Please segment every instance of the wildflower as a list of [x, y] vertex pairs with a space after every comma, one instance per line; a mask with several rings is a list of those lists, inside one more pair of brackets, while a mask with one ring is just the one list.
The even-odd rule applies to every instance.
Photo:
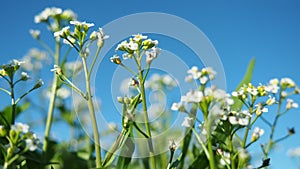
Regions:
[[256, 96], [258, 93], [257, 89], [250, 83], [249, 83], [247, 88], [247, 92], [249, 92], [252, 96]]
[[219, 153], [221, 155], [220, 164], [224, 166], [230, 164], [230, 153], [228, 152], [220, 150], [223, 152]]
[[158, 48], [153, 47], [152, 50], [153, 51], [146, 51], [145, 53], [146, 57], [146, 61], [149, 65], [156, 57], [157, 59], [157, 57], [161, 50]]
[[53, 17], [58, 15], [62, 13], [62, 9], [60, 8], [53, 7], [51, 8], [47, 8], [43, 10], [40, 14], [35, 16], [34, 18], [34, 22], [36, 23], [47, 22], [49, 18], [49, 17]]
[[200, 78], [200, 83], [204, 85], [205, 84], [208, 82], [208, 78], [205, 76], [201, 77]]
[[108, 39], [109, 37], [109, 35], [105, 35], [102, 28], [99, 28], [98, 32], [97, 33], [98, 40], [97, 45], [98, 47], [102, 47], [103, 45], [104, 40]]
[[279, 80], [275, 78], [276, 79], [272, 79], [268, 82], [270, 83], [266, 86], [266, 91], [269, 92], [274, 93], [274, 94], [278, 92], [279, 88], [278, 83], [279, 85]]
[[292, 99], [287, 99], [286, 109], [288, 110], [292, 108], [298, 108], [298, 103], [294, 102], [294, 100]]
[[24, 81], [28, 80], [30, 77], [26, 72], [22, 72], [21, 75], [21, 80]]
[[119, 44], [118, 45], [116, 49], [117, 50], [122, 50], [122, 51], [126, 50], [126, 47], [128, 43], [125, 39], [125, 41], [123, 41]]
[[60, 30], [61, 31], [54, 32], [54, 37], [58, 37], [67, 38], [68, 35], [69, 37], [70, 33], [70, 27], [68, 26], [65, 27]]
[[137, 35], [133, 35], [133, 40], [137, 42], [142, 41], [140, 40], [145, 39], [148, 37], [141, 34], [135, 34]]
[[175, 143], [176, 142], [172, 139], [170, 140], [169, 141], [169, 149], [172, 153], [173, 152], [176, 150], [177, 146]]
[[216, 72], [212, 69], [214, 68], [208, 67], [204, 67], [206, 68], [202, 68], [201, 72], [202, 76], [207, 76], [208, 74], [209, 79], [212, 80], [215, 78]]
[[37, 149], [39, 142], [39, 140], [36, 136], [36, 134], [32, 134], [30, 137], [25, 140], [26, 146], [29, 150], [30, 151], [35, 151]]
[[128, 84], [129, 86], [133, 86], [137, 87], [139, 84], [139, 83], [136, 79], [132, 78], [131, 78]]
[[259, 103], [255, 105], [256, 108], [255, 113], [256, 111], [256, 115], [258, 115], [258, 116], [262, 114], [263, 113], [268, 112], [268, 108], [264, 107], [261, 103]]
[[16, 123], [16, 124], [11, 126], [11, 129], [18, 132], [23, 133], [24, 133], [24, 134], [29, 132], [29, 126], [27, 124], [19, 123], [20, 122]]
[[240, 112], [239, 113], [234, 111], [231, 111], [230, 114], [231, 114], [228, 118], [229, 122], [233, 125], [236, 125], [247, 126], [249, 122], [249, 120], [251, 116], [249, 112], [245, 110], [244, 110]]
[[257, 140], [264, 134], [264, 130], [259, 128], [260, 127], [255, 127], [251, 137], [251, 142], [253, 142]]
[[266, 96], [267, 95], [267, 91], [266, 88], [268, 88], [264, 85], [260, 84], [257, 88], [258, 96]]
[[72, 10], [68, 9], [67, 9], [63, 11], [61, 15], [61, 18], [66, 20], [70, 20], [68, 21], [72, 20], [76, 20], [77, 18], [76, 12], [75, 14]]
[[276, 100], [275, 101], [275, 97], [273, 97], [269, 96], [269, 98], [266, 102], [267, 105], [273, 105], [274, 104]]
[[138, 44], [132, 41], [131, 40], [128, 44], [127, 42], [126, 48], [132, 51], [134, 51], [138, 49]]
[[94, 26], [94, 23], [88, 23], [84, 21], [85, 22], [81, 22], [79, 21], [74, 20], [69, 22], [71, 23], [69, 24], [77, 26], [80, 30], [82, 28], [86, 29], [91, 27]]
[[147, 39], [143, 41], [142, 44], [142, 49], [147, 50], [152, 48], [153, 47], [158, 45], [158, 41], [157, 40]]
[[29, 32], [34, 39], [40, 39], [40, 30], [36, 30], [30, 29]]
[[186, 72], [191, 75], [192, 75], [193, 79], [195, 80], [200, 78], [201, 74], [201, 73], [198, 69], [198, 67], [194, 66]]
[[114, 63], [119, 65], [120, 64], [123, 62], [121, 61], [120, 57], [116, 54], [114, 55], [110, 58], [110, 61]]
[[33, 89], [35, 89], [39, 88], [44, 85], [44, 83], [42, 79], [39, 79], [34, 86]]
[[176, 111], [185, 112], [186, 111], [185, 106], [183, 102], [178, 102], [180, 103], [173, 103], [171, 107], [171, 110]]
[[193, 123], [193, 118], [189, 117], [185, 117], [183, 122], [182, 122], [181, 126], [186, 127], [192, 127]]
[[292, 79], [288, 78], [282, 78], [280, 81], [280, 83], [281, 87], [286, 88], [286, 87], [289, 88], [295, 87], [295, 83]]
[[186, 95], [181, 97], [181, 101], [182, 101], [189, 103], [193, 103], [191, 102], [197, 103], [201, 101], [203, 97], [203, 96], [202, 92], [194, 90], [190, 90], [192, 91], [189, 91]]
[[58, 65], [54, 65], [54, 68], [50, 70], [50, 71], [54, 72], [59, 75], [62, 75], [63, 74], [62, 70]]

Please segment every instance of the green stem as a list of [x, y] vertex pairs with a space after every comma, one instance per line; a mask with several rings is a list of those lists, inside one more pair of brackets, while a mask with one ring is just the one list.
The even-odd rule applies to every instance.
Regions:
[[233, 142], [232, 144], [233, 140], [232, 136], [234, 135], [230, 135], [230, 137], [229, 144], [231, 153], [230, 154], [231, 168], [232, 169], [236, 169], [235, 157], [234, 155]]
[[11, 121], [12, 126], [15, 122], [16, 105], [15, 99], [14, 86], [13, 82], [13, 78], [11, 78], [10, 85], [11, 93], [10, 91], [11, 97], [12, 112]]
[[[58, 78], [55, 72], [54, 72], [52, 85], [51, 90], [51, 94], [50, 99], [47, 116], [44, 140], [43, 151], [43, 153], [44, 157], [46, 153], [48, 148], [50, 132], [51, 127], [52, 123], [54, 107], [55, 107], [55, 102], [58, 85]], [[59, 65], [60, 46], [60, 42], [58, 41], [56, 41], [55, 50], [54, 60], [56, 65]]]
[[[242, 144], [242, 148], [245, 148], [246, 147], [247, 139], [249, 132], [249, 131], [251, 127], [251, 125], [250, 125], [252, 120], [251, 116], [248, 123], [248, 124], [245, 131]], [[253, 112], [253, 109], [251, 105], [249, 108], [249, 113], [252, 114], [253, 114], [252, 110]]]
[[280, 112], [282, 101], [282, 100], [281, 96], [280, 96], [277, 110], [275, 118], [271, 127], [271, 133], [269, 137], [269, 141], [267, 146], [264, 152], [264, 157], [267, 158], [269, 154], [270, 149], [271, 149], [273, 143], [274, 143], [273, 139], [275, 131], [275, 128], [277, 124], [279, 117], [281, 116]]
[[147, 110], [146, 100], [145, 91], [144, 83], [143, 70], [142, 72], [140, 64], [138, 64], [139, 78], [141, 90], [142, 101], [143, 111], [145, 123], [146, 132], [149, 137], [148, 141], [150, 153], [150, 158], [152, 166], [153, 169], [156, 169], [156, 164], [154, 154], [154, 150], [152, 140], [150, 128], [148, 115]]
[[92, 64], [88, 73], [88, 76], [89, 80], [92, 73], [93, 68], [96, 62], [99, 55], [99, 53], [101, 49], [101, 47], [98, 47], [96, 53], [92, 62]]
[[90, 81], [88, 73], [89, 73], [88, 70], [86, 60], [86, 58], [82, 57], [83, 66], [85, 75], [86, 89], [86, 98], [88, 105], [88, 107], [90, 114], [92, 125], [94, 138], [95, 144], [96, 162], [96, 168], [101, 168], [102, 159], [101, 158], [101, 151], [99, 134], [97, 126], [97, 123], [95, 113], [92, 96], [91, 95]]
[[207, 121], [208, 123], [206, 131], [207, 129], [207, 143], [209, 155], [209, 159], [208, 159], [209, 161], [210, 169], [215, 169], [215, 159], [212, 145], [211, 134], [211, 121], [209, 120]]

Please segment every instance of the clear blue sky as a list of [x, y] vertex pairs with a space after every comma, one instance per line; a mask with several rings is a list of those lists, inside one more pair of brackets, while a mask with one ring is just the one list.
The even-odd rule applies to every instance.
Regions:
[[[0, 63], [5, 63], [14, 58], [21, 58], [32, 47], [39, 47], [38, 43], [32, 39], [28, 31], [30, 28], [40, 28], [40, 26], [35, 25], [32, 18], [46, 7], [53, 6], [60, 7], [64, 9], [69, 8], [76, 12], [79, 16], [79, 19], [94, 22], [98, 26], [104, 25], [123, 16], [139, 12], [160, 12], [172, 14], [185, 19], [197, 26], [208, 38], [212, 43], [218, 53], [224, 67], [227, 81], [227, 88], [229, 92], [232, 91], [242, 78], [248, 63], [252, 57], [256, 57], [256, 64], [252, 82], [256, 84], [260, 82], [265, 83], [270, 79], [276, 77], [290, 77], [294, 79], [296, 83], [300, 84], [299, 68], [300, 46], [300, 24], [299, 20], [300, 16], [300, 2], [295, 0], [281, 1], [272, 0], [234, 1], [211, 1], [207, 2], [201, 1], [179, 1], [175, 0], [161, 1], [157, 0], [149, 1], [140, 1], [136, 0], [128, 1], [112, 1], [106, 0], [96, 1], [41, 1], [33, 0], [19, 1], [13, 0], [11, 1], [2, 2], [1, 6], [0, 15], [1, 25], [0, 29], [2, 42], [0, 46]], [[286, 155], [286, 150], [292, 147], [300, 146], [299, 139], [300, 124], [298, 120], [300, 119], [299, 110], [291, 112], [281, 120], [279, 124], [284, 134], [287, 127], [295, 127], [297, 134], [280, 144], [271, 161], [273, 169], [288, 168], [296, 168], [297, 164], [295, 160], [289, 159]]]

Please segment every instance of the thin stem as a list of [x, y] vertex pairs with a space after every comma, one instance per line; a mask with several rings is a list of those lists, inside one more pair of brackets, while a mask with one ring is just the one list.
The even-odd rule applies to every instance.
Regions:
[[14, 86], [13, 81], [13, 77], [11, 77], [10, 85], [11, 95], [11, 101], [12, 109], [11, 124], [13, 125], [15, 122], [16, 105], [15, 99]]
[[88, 76], [89, 80], [92, 73], [93, 68], [96, 62], [99, 55], [99, 53], [101, 49], [101, 47], [98, 47], [95, 55], [91, 66], [88, 73]]
[[18, 104], [19, 100], [20, 102], [22, 98], [23, 98], [31, 92], [37, 88], [33, 88], [29, 90], [21, 96], [15, 101], [15, 104]]
[[210, 169], [215, 169], [215, 159], [213, 150], [212, 146], [211, 133], [211, 122], [210, 120], [206, 121], [208, 122], [207, 129], [206, 129], [208, 134], [207, 135], [207, 145], [208, 143], [207, 147], [208, 146], [209, 157], [208, 161], [209, 160]]
[[[251, 127], [250, 125], [251, 123], [252, 117], [251, 119], [252, 115], [249, 120], [248, 124], [245, 131], [242, 144], [242, 148], [245, 148], [247, 141], [247, 136], [248, 138], [249, 131]], [[252, 114], [253, 114], [253, 109], [251, 105], [249, 108], [249, 113]]]
[[97, 122], [96, 120], [94, 107], [92, 98], [91, 94], [90, 81], [88, 74], [89, 73], [88, 70], [86, 60], [86, 58], [82, 57], [83, 66], [85, 75], [86, 89], [86, 98], [88, 103], [88, 107], [90, 114], [92, 125], [94, 138], [95, 144], [96, 162], [96, 168], [101, 168], [102, 159], [101, 158], [101, 151], [99, 134], [97, 126]]
[[208, 159], [209, 159], [209, 155], [210, 157], [209, 152], [204, 143], [201, 139], [197, 132], [193, 127], [192, 130], [194, 134], [196, 137], [196, 138], [200, 144], [203, 149], [203, 150], [205, 153]]
[[267, 146], [264, 152], [264, 157], [267, 158], [270, 150], [272, 146], [273, 142], [274, 143], [273, 139], [275, 131], [275, 128], [277, 124], [278, 120], [281, 115], [280, 111], [282, 102], [282, 98], [280, 94], [280, 96], [278, 106], [275, 118], [271, 127], [271, 133], [269, 137], [269, 141]]
[[[49, 138], [50, 134], [51, 124], [52, 126], [53, 113], [55, 105], [56, 96], [58, 85], [58, 78], [55, 72], [54, 72], [51, 90], [51, 94], [50, 99], [47, 116], [45, 132], [43, 150], [43, 155], [45, 156], [48, 149]], [[60, 47], [60, 42], [58, 41], [56, 41], [55, 50], [54, 60], [56, 65], [60, 64], [59, 63]]]
[[[156, 164], [154, 154], [154, 150], [152, 140], [150, 128], [148, 115], [147, 110], [146, 98], [145, 91], [144, 83], [143, 70], [141, 70], [141, 66], [139, 63], [137, 64], [139, 73], [139, 78], [141, 90], [142, 101], [143, 111], [145, 123], [146, 132], [149, 137], [148, 142], [150, 153], [150, 158], [153, 169], [156, 169]], [[139, 52], [137, 55], [139, 56]]]

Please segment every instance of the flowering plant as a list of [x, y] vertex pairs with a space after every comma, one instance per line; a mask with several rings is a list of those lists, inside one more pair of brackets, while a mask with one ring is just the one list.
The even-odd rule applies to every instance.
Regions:
[[[0, 72], [1, 79], [9, 85], [0, 90], [9, 95], [11, 103], [0, 114], [0, 164], [4, 169], [13, 168], [104, 168], [152, 168], [180, 169], [187, 168], [191, 169], [202, 168], [218, 169], [267, 168], [270, 164], [270, 153], [275, 144], [286, 139], [295, 133], [295, 128], [289, 128], [284, 136], [278, 138], [274, 136], [279, 118], [294, 108], [298, 108], [298, 104], [293, 100], [300, 90], [294, 81], [290, 78], [272, 79], [266, 84], [251, 84], [254, 59], [250, 62], [247, 72], [237, 89], [229, 93], [213, 84], [213, 80], [217, 77], [217, 72], [211, 67], [200, 68], [193, 65], [186, 73], [185, 81], [195, 85], [168, 108], [164, 108], [165, 104], [164, 95], [156, 91], [162, 91], [167, 94], [177, 87], [178, 81], [169, 75], [152, 73], [152, 64], [159, 60], [159, 56], [163, 51], [159, 46], [158, 40], [154, 40], [143, 34], [134, 34], [116, 46], [114, 55], [109, 58], [111, 62], [129, 72], [128, 84], [122, 84], [122, 88], [132, 89], [121, 96], [115, 98], [121, 106], [120, 131], [114, 123], [109, 123], [108, 129], [103, 132], [104, 124], [97, 120], [96, 99], [93, 95], [92, 76], [102, 48], [109, 36], [105, 34], [102, 28], [92, 31], [94, 24], [77, 20], [77, 15], [71, 10], [52, 7], [44, 10], [34, 18], [35, 23], [41, 23], [45, 24], [53, 37], [55, 47], [54, 51], [43, 41], [39, 30], [30, 30], [30, 34], [45, 48], [46, 52], [34, 49], [20, 61], [16, 60], [2, 66]], [[44, 136], [39, 136], [29, 129], [29, 125], [15, 120], [22, 120], [19, 115], [26, 113], [30, 106], [34, 106], [34, 100], [25, 100], [28, 94], [42, 87], [44, 83], [39, 77], [43, 66], [50, 60], [49, 54], [54, 62], [52, 79], [52, 83], [45, 93], [50, 101], [46, 111]], [[51, 136], [51, 128], [58, 121], [66, 122], [74, 133], [69, 141], [54, 140]], [[261, 139], [262, 135], [268, 135], [266, 142], [260, 144], [262, 162], [258, 165], [253, 164], [252, 156], [249, 152]], [[28, 90], [17, 97], [16, 86], [20, 83], [32, 79], [38, 81]], [[71, 90], [80, 97], [80, 105], [77, 109], [70, 106], [68, 100]], [[181, 125], [170, 129], [172, 116], [175, 112], [181, 114]], [[110, 138], [110, 145], [107, 149], [102, 142], [105, 135], [114, 131], [118, 131], [117, 137]], [[259, 118], [270, 128], [269, 133], [261, 127], [256, 125]], [[78, 75], [84, 83], [83, 87], [77, 84], [70, 78]], [[81, 127], [86, 124], [91, 124], [91, 135]], [[74, 54], [79, 55], [80, 61], [72, 62], [70, 56]], [[275, 111], [273, 120], [265, 118], [265, 114]], [[19, 74], [19, 70], [32, 71], [32, 78], [24, 71]], [[91, 49], [92, 45], [96, 46], [96, 52], [92, 54]], [[159, 137], [161, 133], [167, 131], [167, 136]], [[154, 96], [149, 98], [152, 91]], [[155, 104], [148, 104], [154, 100]], [[159, 118], [152, 119], [159, 114]], [[59, 115], [54, 114], [59, 111]], [[92, 140], [89, 135], [93, 136]]]

